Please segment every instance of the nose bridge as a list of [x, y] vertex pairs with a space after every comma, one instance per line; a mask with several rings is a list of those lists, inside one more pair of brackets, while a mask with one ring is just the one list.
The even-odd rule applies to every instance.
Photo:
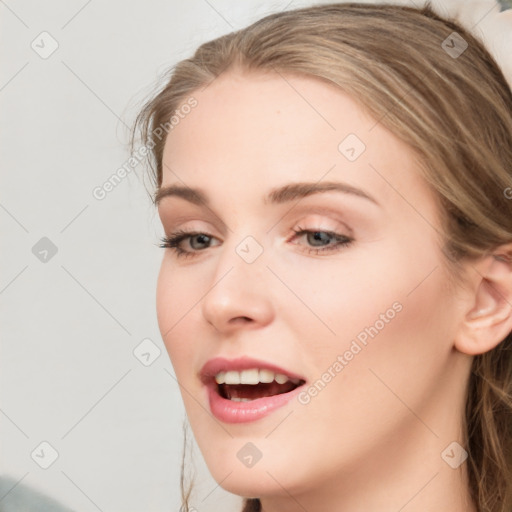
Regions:
[[215, 260], [215, 268], [210, 288], [203, 300], [203, 313], [206, 319], [220, 329], [227, 324], [232, 318], [245, 317], [262, 322], [268, 321], [271, 310], [270, 298], [266, 281], [269, 273], [266, 267], [267, 254], [263, 245], [263, 241], [259, 241], [255, 236], [248, 234], [248, 230], [239, 230], [231, 233], [227, 240], [219, 248], [219, 253]]
[[219, 250], [220, 253], [217, 259], [216, 278], [219, 279], [229, 271], [227, 277], [231, 274], [231, 281], [237, 274], [238, 278], [254, 285], [259, 280], [264, 279], [264, 275], [266, 270], [265, 264], [268, 254], [266, 245], [266, 234], [262, 223], [258, 224], [257, 218], [254, 215], [250, 221], [242, 221], [233, 224], [229, 233]]

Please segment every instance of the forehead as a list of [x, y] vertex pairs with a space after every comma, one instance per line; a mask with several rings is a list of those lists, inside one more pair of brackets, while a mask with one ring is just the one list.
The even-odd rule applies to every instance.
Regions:
[[[233, 71], [222, 75], [204, 89], [193, 92], [198, 104], [168, 135], [164, 155], [176, 159], [184, 148], [183, 144], [193, 145], [212, 156], [221, 155], [227, 147], [231, 153], [235, 147], [248, 156], [257, 156], [260, 160], [268, 154], [269, 158], [278, 153], [287, 153], [290, 158], [295, 153], [299, 160], [304, 153], [324, 151], [333, 158], [338, 156], [337, 144], [332, 144], [348, 133], [359, 131], [362, 138], [369, 138], [367, 132], [376, 122], [369, 117], [347, 96], [334, 86], [309, 77], [287, 76], [275, 73], [242, 73]], [[187, 157], [197, 156], [201, 155], [197, 152]]]
[[231, 71], [220, 76], [205, 88], [192, 93], [198, 104], [168, 133], [163, 156], [163, 185], [177, 184], [202, 187], [212, 191], [212, 195], [221, 195], [228, 188], [231, 196], [263, 195], [269, 188], [293, 181], [337, 180], [370, 190], [373, 196], [392, 199], [401, 188], [410, 195], [415, 190], [423, 194], [425, 186], [415, 169], [416, 163], [411, 149], [365, 112], [364, 108], [334, 85], [309, 77], [271, 73], [241, 73]]

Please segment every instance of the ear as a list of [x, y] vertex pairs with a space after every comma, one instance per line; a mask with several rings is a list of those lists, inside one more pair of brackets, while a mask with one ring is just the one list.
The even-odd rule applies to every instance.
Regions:
[[469, 355], [477, 355], [490, 351], [503, 341], [512, 330], [512, 243], [502, 246], [472, 266], [477, 273], [476, 286], [470, 297], [469, 306], [465, 312], [465, 316], [455, 336], [455, 346], [459, 351]]

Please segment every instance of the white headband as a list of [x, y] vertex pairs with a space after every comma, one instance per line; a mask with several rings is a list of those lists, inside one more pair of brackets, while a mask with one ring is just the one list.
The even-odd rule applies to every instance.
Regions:
[[[431, 6], [436, 13], [445, 18], [452, 19], [481, 41], [495, 59], [512, 89], [512, 9], [501, 11], [502, 5], [496, 0], [431, 0]], [[421, 9], [427, 0], [382, 0], [378, 3], [385, 3], [399, 5], [405, 5]], [[377, 3], [371, 0], [359, 0], [365, 3]]]
[[500, 12], [501, 4], [496, 0], [431, 0], [433, 9], [443, 17], [452, 18], [483, 42], [485, 46], [500, 66], [512, 90], [512, 10], [504, 10]]

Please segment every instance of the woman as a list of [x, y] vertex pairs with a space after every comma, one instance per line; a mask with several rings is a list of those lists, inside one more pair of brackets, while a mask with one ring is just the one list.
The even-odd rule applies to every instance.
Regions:
[[[428, 6], [420, 9], [388, 5], [331, 4], [273, 14], [244, 29], [203, 44], [190, 59], [179, 62], [164, 89], [143, 108], [136, 122], [154, 162], [155, 201], [166, 235], [157, 292], [158, 323], [179, 383], [190, 424], [210, 472], [223, 489], [245, 498], [243, 510], [284, 511], [510, 511], [512, 507], [512, 358], [512, 195], [512, 92], [498, 64], [483, 44], [457, 23], [441, 18]], [[182, 496], [187, 511], [190, 490]]]

